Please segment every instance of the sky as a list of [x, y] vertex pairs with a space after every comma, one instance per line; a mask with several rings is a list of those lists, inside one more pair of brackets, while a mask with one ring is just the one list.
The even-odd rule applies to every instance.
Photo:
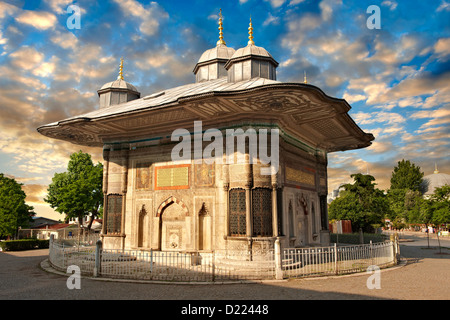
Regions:
[[[38, 215], [61, 219], [43, 200], [54, 173], [65, 171], [71, 153], [81, 150], [91, 154], [95, 162], [102, 161], [102, 151], [44, 137], [35, 130], [39, 126], [97, 109], [99, 104], [97, 91], [103, 84], [117, 79], [120, 57], [124, 58], [124, 79], [137, 87], [143, 96], [165, 89], [194, 82], [193, 68], [204, 51], [215, 46], [218, 39], [218, 14], [221, 7], [223, 15], [223, 35], [228, 47], [236, 49], [246, 46], [248, 39], [248, 23], [251, 15], [255, 44], [265, 48], [278, 61], [277, 80], [285, 82], [302, 82], [305, 71], [309, 83], [320, 88], [329, 96], [346, 99], [352, 107], [349, 114], [363, 130], [375, 135], [375, 140], [369, 148], [328, 154], [328, 187], [330, 192], [340, 184], [350, 182], [352, 173], [369, 173], [374, 176], [380, 189], [387, 190], [393, 167], [402, 159], [409, 160], [421, 168], [425, 175], [433, 173], [436, 163], [440, 172], [450, 173], [450, 0], [415, 1], [335, 0], [202, 0], [194, 1], [80, 0], [0, 1], [0, 172], [21, 182], [29, 203]], [[370, 28], [368, 21], [380, 23], [380, 29]], [[367, 8], [372, 5], [379, 6], [379, 14]]]

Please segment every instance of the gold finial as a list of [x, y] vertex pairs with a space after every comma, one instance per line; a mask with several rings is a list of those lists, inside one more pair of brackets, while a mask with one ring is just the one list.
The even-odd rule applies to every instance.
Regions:
[[122, 56], [119, 70], [119, 75], [117, 79], [120, 80], [124, 80], [123, 75], [123, 62], [124, 60]]
[[435, 169], [434, 173], [436, 174], [439, 173], [438, 169], [437, 168], [437, 164], [435, 161]]
[[217, 41], [217, 45], [226, 45], [225, 41], [223, 39], [223, 22], [222, 24], [223, 19], [222, 15], [222, 11], [220, 8], [219, 19], [219, 40]]
[[306, 70], [305, 72], [304, 70], [304, 83], [307, 84]]
[[250, 16], [250, 21], [248, 31], [249, 31], [249, 35], [248, 39], [249, 37], [248, 45], [253, 45], [255, 44], [253, 40], [253, 30], [251, 17]]

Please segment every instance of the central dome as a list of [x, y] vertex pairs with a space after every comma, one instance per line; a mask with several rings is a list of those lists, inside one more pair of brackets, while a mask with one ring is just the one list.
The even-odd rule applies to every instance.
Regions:
[[213, 48], [207, 50], [203, 53], [198, 61], [197, 65], [207, 62], [210, 62], [217, 59], [228, 61], [233, 55], [235, 52], [235, 50], [223, 44], [220, 44]]
[[207, 50], [202, 54], [195, 67], [193, 71], [196, 77], [196, 82], [199, 82], [213, 80], [223, 77], [227, 76], [227, 72], [224, 67], [227, 62], [233, 55], [235, 51], [233, 48], [227, 47], [225, 42], [223, 39], [222, 14], [220, 9], [219, 20], [219, 39], [217, 43], [216, 47]]
[[267, 57], [273, 59], [273, 58], [269, 52], [265, 49], [263, 47], [259, 47], [253, 44], [251, 44], [239, 49], [235, 51], [231, 58], [231, 59], [235, 59], [250, 56], [250, 55], [262, 57]]
[[255, 45], [253, 39], [253, 31], [252, 22], [250, 18], [249, 31], [249, 40], [247, 46], [237, 50], [225, 65], [225, 69], [228, 71], [228, 82], [237, 82], [259, 77], [272, 80], [276, 80], [276, 69], [278, 64], [266, 49]]

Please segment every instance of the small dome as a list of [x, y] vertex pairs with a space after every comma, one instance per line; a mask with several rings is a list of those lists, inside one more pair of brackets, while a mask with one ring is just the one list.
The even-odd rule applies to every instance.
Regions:
[[231, 58], [232, 59], [236, 59], [241, 57], [250, 56], [248, 55], [259, 56], [264, 57], [273, 58], [267, 50], [261, 47], [251, 44], [250, 44], [245, 47], [237, 49]]
[[228, 60], [232, 57], [235, 52], [236, 51], [232, 48], [225, 46], [227, 45], [220, 44], [213, 48], [206, 50], [201, 56], [198, 62], [198, 64], [217, 59], [221, 59]]
[[131, 91], [138, 92], [137, 88], [133, 85], [129, 83], [122, 79], [117, 79], [117, 80], [110, 82], [107, 83], [102, 86], [100, 90], [109, 89], [126, 89]]
[[431, 195], [434, 193], [435, 189], [441, 187], [445, 185], [450, 185], [450, 174], [440, 173], [436, 170], [433, 174], [428, 175], [423, 178], [423, 182], [422, 187], [423, 187], [424, 195]]

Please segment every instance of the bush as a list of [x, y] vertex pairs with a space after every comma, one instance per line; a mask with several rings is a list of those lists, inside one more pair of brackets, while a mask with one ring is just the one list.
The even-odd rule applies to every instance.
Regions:
[[[352, 244], [360, 244], [360, 234], [358, 233], [346, 234], [340, 234], [338, 235], [334, 233], [330, 233], [330, 242], [335, 244], [338, 240], [339, 243]], [[373, 243], [381, 242], [385, 241], [388, 237], [386, 235], [382, 234], [363, 233], [363, 238], [364, 244], [369, 244], [371, 239]]]
[[0, 242], [0, 248], [4, 251], [19, 251], [37, 249], [42, 249], [49, 248], [49, 240], [27, 239], [23, 239], [19, 240], [12, 240], [4, 241]]

